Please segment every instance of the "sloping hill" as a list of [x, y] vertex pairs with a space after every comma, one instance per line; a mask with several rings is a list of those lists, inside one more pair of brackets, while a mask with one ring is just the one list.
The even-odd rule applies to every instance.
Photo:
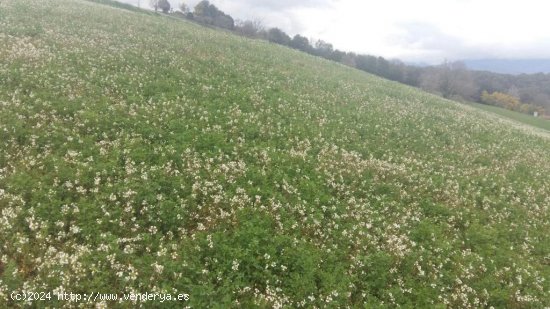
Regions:
[[469, 60], [463, 60], [467, 67], [473, 70], [488, 71], [505, 74], [527, 74], [550, 73], [550, 59], [471, 59]]
[[[368, 307], [539, 308], [550, 306], [550, 139], [494, 120], [494, 116], [388, 81], [346, 67], [265, 42], [249, 40], [168, 17], [135, 12], [84, 1], [55, 0], [39, 1], [0, 1], [0, 307], [46, 306], [175, 307]], [[189, 301], [130, 300], [102, 301], [100, 293], [154, 293], [189, 294]], [[11, 292], [51, 292], [51, 300], [14, 301]], [[57, 298], [62, 291], [82, 296], [81, 303]]]

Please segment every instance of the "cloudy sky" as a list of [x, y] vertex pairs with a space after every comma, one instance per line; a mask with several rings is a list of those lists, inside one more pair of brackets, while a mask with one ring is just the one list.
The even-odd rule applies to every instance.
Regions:
[[[452, 60], [490, 58], [550, 58], [550, 1], [536, 0], [383, 0], [376, 1], [364, 0], [211, 0], [209, 1], [236, 19], [259, 19], [268, 27], [278, 27], [293, 35], [299, 33], [309, 38], [322, 39], [333, 44], [338, 49], [399, 59], [410, 62], [439, 63], [445, 59]], [[193, 6], [200, 0], [183, 0], [189, 6]], [[138, 0], [118, 0], [124, 2], [137, 4]], [[181, 0], [169, 0], [176, 7]], [[140, 0], [142, 6], [148, 5], [149, 0]]]

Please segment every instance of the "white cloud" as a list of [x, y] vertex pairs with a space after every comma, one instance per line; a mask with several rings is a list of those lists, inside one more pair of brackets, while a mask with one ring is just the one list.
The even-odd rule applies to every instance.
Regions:
[[[307, 37], [321, 39], [333, 43], [335, 47], [344, 50], [384, 56], [390, 58], [437, 63], [446, 58], [451, 60], [467, 58], [550, 58], [550, 18], [546, 17], [550, 9], [550, 2], [537, 0], [404, 0], [360, 1], [356, 0], [211, 0], [211, 2], [237, 19], [260, 19], [269, 27], [277, 26], [291, 34], [301, 33]], [[186, 4], [193, 6], [200, 0], [187, 0]], [[138, 0], [121, 0], [135, 4]], [[142, 6], [147, 4], [148, 0], [141, 0]], [[179, 1], [172, 0], [172, 5], [177, 5]]]

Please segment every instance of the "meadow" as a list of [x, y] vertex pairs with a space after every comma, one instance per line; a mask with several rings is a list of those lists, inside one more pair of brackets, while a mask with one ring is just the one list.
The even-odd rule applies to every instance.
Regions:
[[[493, 115], [337, 64], [263, 41], [251, 40], [177, 19], [78, 0], [0, 1], [0, 307], [182, 308], [399, 308], [549, 308], [550, 298], [550, 138], [494, 119]], [[56, 300], [28, 302], [10, 300], [12, 291], [93, 293], [188, 293], [189, 301], [168, 303], [128, 301], [73, 302]]]
[[504, 117], [504, 118], [508, 118], [518, 122], [526, 124], [530, 126], [540, 128], [550, 132], [550, 120], [545, 119], [541, 117], [536, 117], [522, 113], [510, 110], [505, 109], [500, 107], [471, 102], [467, 103], [477, 108], [497, 114]]

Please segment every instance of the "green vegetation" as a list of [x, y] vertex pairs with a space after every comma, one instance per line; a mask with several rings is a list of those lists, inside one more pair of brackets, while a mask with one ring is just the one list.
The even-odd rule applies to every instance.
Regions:
[[531, 116], [526, 114], [494, 106], [483, 104], [475, 103], [471, 103], [471, 105], [477, 108], [497, 114], [511, 119], [531, 126], [536, 127], [550, 131], [550, 121], [542, 118], [538, 117]]
[[[550, 306], [550, 163], [550, 139], [493, 120], [489, 114], [331, 62], [263, 41], [250, 40], [180, 20], [83, 1], [56, 0], [42, 1], [0, 1], [0, 299], [0, 307], [92, 306], [166, 308], [294, 307], [461, 308], [542, 308]], [[25, 302], [9, 299], [13, 291], [93, 293], [188, 293], [188, 302], [89, 301], [82, 303], [57, 300]]]
[[509, 110], [519, 112], [530, 115], [534, 115], [535, 111], [539, 115], [544, 115], [544, 108], [538, 108], [534, 105], [522, 103], [518, 97], [509, 94], [498, 92], [494, 92], [490, 94], [486, 91], [483, 91], [481, 98], [481, 102], [485, 104], [490, 105], [497, 106]]

